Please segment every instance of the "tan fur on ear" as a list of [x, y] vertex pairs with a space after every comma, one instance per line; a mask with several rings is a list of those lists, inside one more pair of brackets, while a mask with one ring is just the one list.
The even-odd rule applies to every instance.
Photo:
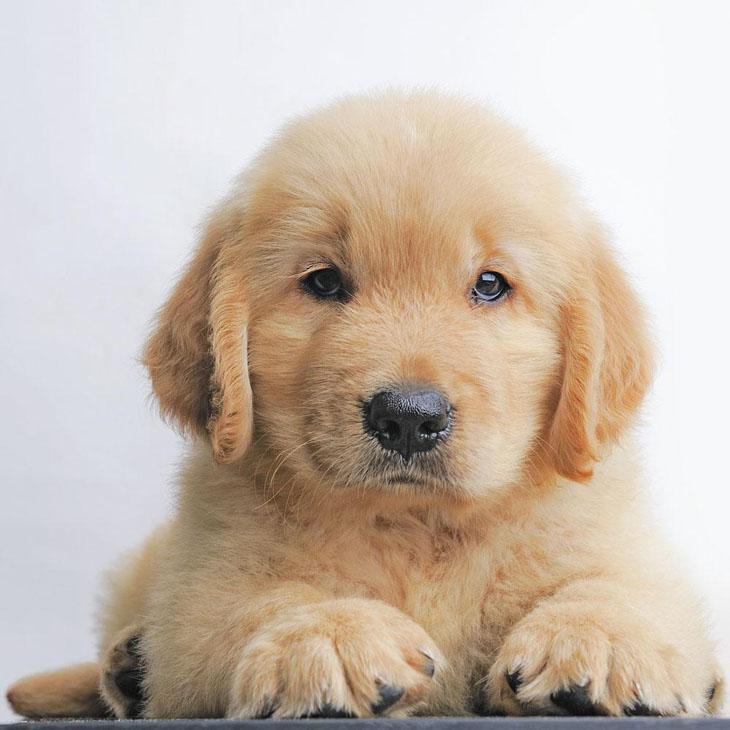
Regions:
[[564, 348], [564, 369], [561, 390], [548, 438], [554, 465], [558, 473], [573, 480], [584, 481], [592, 476], [592, 465], [601, 455], [602, 448], [616, 441], [641, 403], [653, 376], [653, 354], [645, 329], [644, 314], [636, 296], [595, 226], [591, 236], [594, 240], [592, 255], [568, 300], [561, 310]]
[[187, 269], [158, 315], [156, 328], [148, 341], [143, 355], [162, 414], [176, 423], [186, 433], [209, 434], [215, 458], [224, 463], [242, 456], [250, 441], [252, 428], [252, 396], [247, 369], [247, 326], [248, 314], [242, 277], [224, 243], [235, 227], [229, 212], [213, 215], [200, 245]]
[[248, 308], [244, 297], [242, 276], [236, 266], [235, 255], [236, 249], [221, 251], [214, 267], [210, 308], [210, 338], [214, 360], [211, 403], [214, 413], [208, 425], [214, 453], [217, 460], [224, 462], [232, 461], [242, 456], [250, 443], [253, 425], [252, 393], [248, 371], [247, 334]]

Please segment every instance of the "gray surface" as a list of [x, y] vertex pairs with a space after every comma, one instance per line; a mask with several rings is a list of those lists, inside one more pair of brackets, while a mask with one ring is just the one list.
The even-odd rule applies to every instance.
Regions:
[[23, 722], [0, 725], [0, 730], [62, 730], [66, 728], [74, 730], [167, 730], [331, 730], [342, 728], [350, 730], [555, 730], [566, 727], [570, 730], [607, 730], [620, 727], [626, 730], [730, 730], [730, 718], [672, 718], [650, 717], [622, 718], [577, 718], [555, 717], [515, 718], [480, 717], [476, 718], [453, 718], [367, 719], [249, 720], [244, 721], [222, 720], [185, 720], [63, 721]]

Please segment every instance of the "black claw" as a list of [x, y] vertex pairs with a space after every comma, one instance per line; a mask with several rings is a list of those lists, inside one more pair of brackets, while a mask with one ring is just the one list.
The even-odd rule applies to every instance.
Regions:
[[434, 677], [435, 671], [435, 664], [432, 656], [424, 650], [420, 650], [420, 652], [426, 659], [422, 669], [423, 673], [430, 678]]
[[371, 710], [373, 714], [377, 715], [381, 714], [389, 709], [400, 700], [404, 693], [404, 688], [393, 685], [385, 684], [379, 684], [379, 700], [371, 705]]
[[136, 667], [119, 671], [114, 674], [114, 681], [117, 687], [124, 696], [133, 701], [138, 702], [143, 699], [142, 685], [143, 673], [141, 669]]
[[343, 709], [334, 707], [328, 703], [325, 703], [318, 708], [314, 713], [304, 716], [306, 718], [354, 718], [355, 715]]
[[574, 685], [570, 687], [551, 694], [550, 699], [554, 704], [572, 715], [579, 716], [587, 716], [606, 715], [604, 711], [590, 700], [586, 687]]
[[506, 681], [511, 690], [516, 694], [522, 682], [521, 671], [518, 667], [513, 673], [507, 672], [505, 675]]
[[709, 689], [706, 694], [707, 700], [708, 703], [712, 702], [715, 696], [717, 689], [717, 684], [713, 684]]
[[625, 716], [659, 716], [661, 713], [640, 701], [636, 701], [633, 705], [623, 707], [623, 712]]

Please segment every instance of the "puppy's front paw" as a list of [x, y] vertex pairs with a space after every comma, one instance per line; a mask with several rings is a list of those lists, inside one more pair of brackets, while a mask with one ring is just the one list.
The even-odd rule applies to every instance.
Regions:
[[305, 717], [361, 717], [383, 715], [405, 716], [424, 702], [431, 690], [434, 676], [444, 664], [440, 653], [424, 630], [400, 611], [377, 601], [342, 599], [293, 609], [254, 635], [246, 647], [238, 665], [227, 715], [231, 718], [273, 717], [278, 718]]
[[535, 611], [518, 624], [509, 635], [489, 673], [487, 687], [487, 701], [490, 709], [516, 715], [543, 714], [592, 715], [699, 715], [714, 711], [719, 705], [720, 681], [710, 656], [691, 656], [676, 642], [662, 638], [650, 622], [595, 608], [572, 605], [553, 608], [544, 607]]

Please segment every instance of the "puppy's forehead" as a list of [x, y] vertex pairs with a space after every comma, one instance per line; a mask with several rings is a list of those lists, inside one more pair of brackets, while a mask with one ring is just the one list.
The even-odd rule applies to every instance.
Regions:
[[469, 269], [493, 255], [504, 241], [549, 239], [561, 236], [558, 229], [571, 225], [555, 211], [569, 211], [573, 204], [560, 175], [535, 151], [522, 134], [477, 106], [447, 97], [387, 95], [377, 98], [350, 100], [292, 124], [260, 158], [249, 180], [249, 223], [264, 234], [270, 257], [273, 249], [286, 258], [321, 258], [352, 267], [357, 272], [374, 276], [436, 273], [435, 261], [450, 265], [437, 267], [442, 274]]

